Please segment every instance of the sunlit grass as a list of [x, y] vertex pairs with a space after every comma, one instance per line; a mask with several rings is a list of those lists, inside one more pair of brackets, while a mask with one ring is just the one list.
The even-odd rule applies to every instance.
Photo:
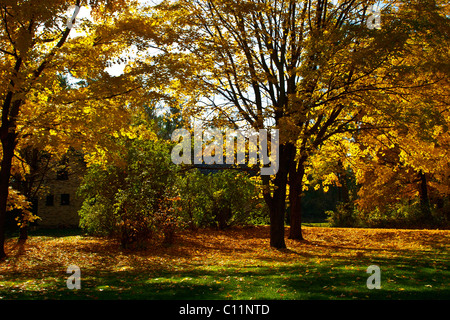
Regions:
[[[75, 235], [64, 237], [32, 236], [22, 249], [17, 247], [15, 238], [8, 241], [9, 260], [0, 264], [0, 298], [5, 299], [270, 299], [445, 299], [450, 298], [449, 277], [449, 248], [450, 231], [349, 229], [305, 227], [305, 237], [308, 241], [298, 242], [287, 240], [288, 250], [275, 250], [268, 247], [267, 227], [245, 229], [234, 229], [226, 231], [203, 230], [196, 233], [187, 232], [180, 234], [175, 244], [169, 248], [160, 246], [137, 252], [122, 251], [113, 240]], [[71, 264], [79, 265], [81, 272], [81, 290], [68, 290], [66, 284], [66, 267]], [[373, 263], [381, 268], [381, 289], [369, 290], [366, 285], [367, 277], [366, 268]]]

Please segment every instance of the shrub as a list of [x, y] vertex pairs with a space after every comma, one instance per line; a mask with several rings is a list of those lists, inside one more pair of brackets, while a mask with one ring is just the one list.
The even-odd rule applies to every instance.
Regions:
[[162, 239], [166, 244], [172, 241], [178, 220], [176, 216], [172, 217], [177, 211], [173, 210], [171, 200], [175, 195], [174, 183], [176, 168], [171, 162], [169, 145], [163, 142], [153, 141], [133, 140], [127, 147], [127, 152], [124, 157], [125, 167], [110, 166], [105, 169], [99, 166], [90, 167], [78, 192], [85, 198], [80, 214], [80, 224], [88, 233], [102, 235], [109, 235], [117, 238], [123, 247], [145, 247], [148, 241]]
[[358, 220], [356, 216], [356, 211], [353, 205], [349, 203], [339, 203], [334, 211], [330, 210], [331, 211], [326, 211], [327, 216], [328, 216], [327, 220], [330, 224], [330, 226], [335, 227], [354, 227], [358, 226]]
[[357, 224], [362, 227], [379, 228], [447, 228], [448, 224], [443, 215], [438, 212], [434, 207], [428, 212], [424, 212], [419, 203], [410, 203], [405, 201], [389, 205], [382, 208], [377, 207], [373, 210], [368, 212], [363, 211], [357, 212]]
[[206, 227], [216, 227], [222, 229], [235, 225], [244, 225], [267, 221], [268, 215], [264, 201], [259, 198], [259, 192], [258, 187], [251, 177], [247, 173], [234, 170], [223, 170], [216, 173], [206, 175], [197, 170], [191, 170], [179, 178], [178, 185], [180, 197], [180, 205], [185, 220], [191, 228]]
[[123, 247], [141, 248], [146, 246], [149, 240], [172, 244], [177, 229], [186, 226], [193, 228], [204, 227], [217, 227], [221, 229], [235, 225], [244, 225], [268, 220], [267, 208], [259, 193], [258, 184], [247, 173], [234, 170], [225, 170], [209, 175], [202, 174], [196, 169], [182, 169], [172, 163], [170, 155], [170, 145], [164, 142], [150, 140], [146, 141], [136, 139], [127, 142], [126, 151], [121, 157], [123, 165], [93, 166], [89, 168], [78, 193], [85, 199], [80, 212], [80, 225], [88, 234], [113, 236], [118, 239]]
[[85, 199], [79, 212], [80, 220], [80, 227], [84, 229], [87, 233], [94, 235], [110, 235], [116, 230], [116, 226], [118, 222], [114, 213], [115, 196], [120, 186], [123, 186], [125, 182], [125, 172], [121, 168], [113, 166], [107, 166], [105, 169], [98, 165], [93, 165], [88, 170], [83, 179], [83, 181], [77, 193]]

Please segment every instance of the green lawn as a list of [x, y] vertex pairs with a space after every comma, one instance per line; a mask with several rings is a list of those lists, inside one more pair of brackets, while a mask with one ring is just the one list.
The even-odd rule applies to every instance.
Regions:
[[[449, 276], [449, 231], [417, 231], [323, 228], [305, 227], [306, 242], [287, 241], [288, 250], [274, 250], [269, 248], [266, 227], [247, 229], [235, 229], [227, 232], [208, 230], [180, 235], [176, 244], [168, 248], [158, 247], [136, 252], [121, 251], [113, 241], [102, 238], [85, 237], [78, 235], [51, 237], [42, 235], [32, 236], [22, 249], [15, 246], [15, 239], [9, 239], [10, 259], [0, 264], [0, 299], [446, 299], [450, 299]], [[81, 290], [69, 290], [66, 285], [66, 267], [71, 264], [77, 264], [81, 270]], [[381, 268], [381, 289], [370, 290], [366, 287], [367, 267], [374, 264]]]

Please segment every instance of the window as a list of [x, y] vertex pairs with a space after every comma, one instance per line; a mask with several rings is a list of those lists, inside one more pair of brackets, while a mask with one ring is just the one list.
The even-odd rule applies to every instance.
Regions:
[[68, 194], [61, 194], [61, 205], [70, 205], [70, 195]]
[[64, 169], [62, 170], [58, 170], [57, 173], [57, 180], [68, 180], [68, 171]]
[[50, 194], [51, 195], [47, 195], [46, 198], [46, 206], [54, 206], [54, 195]]

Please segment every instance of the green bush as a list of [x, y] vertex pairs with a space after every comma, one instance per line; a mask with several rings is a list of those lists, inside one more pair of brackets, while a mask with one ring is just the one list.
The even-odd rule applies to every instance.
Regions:
[[180, 197], [180, 204], [184, 219], [191, 228], [206, 227], [216, 227], [222, 229], [235, 225], [244, 225], [267, 222], [268, 214], [263, 200], [258, 197], [259, 192], [258, 187], [251, 177], [247, 173], [234, 170], [223, 170], [213, 174], [204, 175], [197, 170], [192, 170], [179, 177], [178, 186]]
[[118, 239], [123, 247], [145, 247], [149, 240], [160, 240], [165, 243], [172, 243], [177, 229], [184, 226], [193, 228], [204, 227], [217, 227], [221, 229], [231, 226], [268, 222], [268, 213], [264, 202], [259, 196], [259, 190], [254, 178], [249, 177], [247, 173], [234, 170], [223, 170], [214, 174], [204, 175], [196, 169], [182, 168], [173, 164], [170, 157], [171, 145], [164, 142], [135, 140], [127, 142], [126, 154], [122, 155], [124, 166], [92, 166], [88, 169], [78, 193], [85, 199], [80, 212], [80, 225], [88, 234], [113, 236]]
[[89, 168], [77, 193], [85, 199], [79, 212], [80, 220], [80, 227], [90, 234], [95, 235], [112, 235], [116, 229], [117, 222], [114, 213], [115, 196], [119, 187], [124, 185], [125, 181], [125, 172], [118, 167], [110, 166], [106, 168], [102, 168], [98, 165], [94, 165]]
[[338, 203], [335, 210], [330, 210], [325, 212], [327, 216], [327, 220], [330, 224], [330, 226], [335, 227], [354, 227], [358, 226], [358, 220], [356, 215], [356, 211], [353, 204], [347, 203]]
[[344, 205], [340, 203], [335, 211], [327, 211], [328, 221], [332, 227], [356, 227], [379, 228], [448, 228], [449, 224], [442, 212], [433, 207], [428, 212], [424, 212], [418, 203], [399, 202], [382, 208], [378, 207], [371, 211], [360, 211], [355, 207], [350, 204]]
[[123, 247], [144, 247], [149, 240], [162, 238], [164, 242], [169, 243], [173, 241], [174, 231], [179, 220], [173, 207], [173, 199], [176, 195], [174, 185], [175, 175], [177, 168], [171, 161], [170, 154], [170, 146], [164, 142], [135, 140], [127, 143], [127, 152], [124, 156], [125, 167], [111, 166], [105, 169], [98, 166], [92, 166], [88, 171], [79, 190], [79, 194], [85, 198], [80, 214], [80, 226], [91, 234], [104, 235], [109, 235], [117, 238]]

